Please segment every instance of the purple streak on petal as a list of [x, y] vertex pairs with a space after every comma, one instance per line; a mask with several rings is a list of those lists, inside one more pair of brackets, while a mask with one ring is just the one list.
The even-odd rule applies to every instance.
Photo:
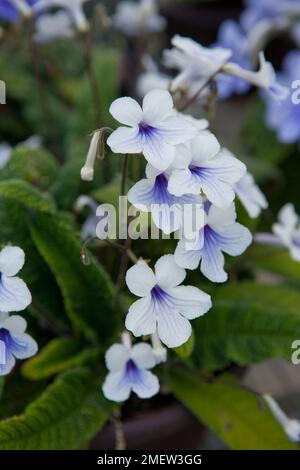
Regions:
[[0, 330], [0, 340], [4, 342], [6, 347], [7, 354], [13, 354], [15, 353], [27, 351], [28, 348], [27, 343], [23, 342], [17, 338], [11, 335], [11, 334], [8, 329], [2, 328]]

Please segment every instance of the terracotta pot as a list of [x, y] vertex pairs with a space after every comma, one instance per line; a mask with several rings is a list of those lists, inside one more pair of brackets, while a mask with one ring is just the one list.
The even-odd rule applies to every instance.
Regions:
[[[159, 409], [141, 411], [137, 414], [123, 422], [123, 426], [127, 448], [131, 450], [190, 450], [199, 448], [202, 439], [206, 432], [204, 426], [180, 404], [176, 402]], [[91, 449], [96, 450], [113, 450], [115, 447], [115, 430], [113, 424], [108, 424], [93, 440], [91, 444]]]

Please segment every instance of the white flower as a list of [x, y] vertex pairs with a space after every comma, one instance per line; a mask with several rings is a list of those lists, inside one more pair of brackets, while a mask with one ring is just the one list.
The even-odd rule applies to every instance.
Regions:
[[0, 376], [9, 374], [13, 368], [17, 359], [25, 359], [35, 355], [38, 349], [37, 344], [32, 337], [25, 333], [27, 325], [26, 321], [22, 317], [15, 315], [10, 316], [6, 313], [0, 312], [0, 341], [1, 345], [0, 368]]
[[156, 363], [157, 364], [165, 363], [167, 360], [167, 350], [162, 344], [158, 336], [157, 332], [156, 332], [151, 335], [151, 341], [154, 355]]
[[26, 284], [18, 277], [15, 276], [23, 266], [25, 261], [25, 255], [23, 250], [18, 247], [7, 246], [0, 251], [0, 311], [8, 312], [25, 310], [31, 302], [31, 295]]
[[159, 383], [157, 377], [148, 370], [154, 367], [156, 363], [152, 348], [149, 344], [143, 343], [138, 343], [132, 347], [125, 344], [114, 344], [108, 350], [105, 355], [106, 365], [109, 371], [102, 388], [105, 397], [110, 400], [118, 402], [122, 402], [128, 399], [132, 391], [141, 398], [150, 398], [159, 392]]
[[264, 394], [263, 397], [270, 409], [273, 415], [282, 427], [284, 431], [288, 437], [292, 442], [300, 442], [300, 421], [295, 419], [290, 419], [286, 414], [280, 407], [276, 401], [268, 394]]
[[144, 72], [140, 74], [138, 78], [136, 87], [138, 96], [143, 97], [149, 92], [155, 89], [168, 90], [171, 82], [172, 78], [160, 72], [158, 66], [151, 56], [146, 54], [142, 57], [142, 61]]
[[37, 4], [32, 8], [36, 11], [40, 11], [48, 8], [55, 7], [60, 7], [66, 9], [70, 14], [76, 26], [80, 32], [86, 32], [89, 28], [89, 24], [83, 10], [83, 4], [90, 0], [39, 0]]
[[268, 207], [268, 203], [264, 194], [256, 184], [254, 179], [252, 175], [248, 171], [235, 185], [235, 191], [238, 197], [247, 211], [251, 218], [255, 218], [259, 216], [262, 210]]
[[75, 211], [80, 212], [83, 208], [87, 207], [90, 209], [90, 213], [83, 224], [81, 230], [81, 237], [84, 241], [90, 238], [94, 238], [96, 235], [96, 229], [99, 219], [96, 215], [97, 208], [98, 206], [96, 202], [90, 197], [85, 195], [81, 195], [77, 200], [74, 207]]
[[164, 255], [155, 263], [155, 272], [142, 260], [128, 270], [126, 276], [126, 282], [130, 291], [141, 298], [132, 304], [126, 318], [126, 328], [136, 336], [152, 334], [156, 332], [163, 343], [172, 348], [177, 347], [185, 343], [191, 335], [192, 329], [189, 321], [206, 313], [211, 307], [211, 300], [210, 296], [194, 286], [180, 286], [186, 275], [186, 271], [177, 265], [173, 255]]
[[[219, 207], [227, 207], [231, 204], [235, 197], [234, 188], [235, 183], [246, 173], [246, 166], [236, 158], [226, 149], [220, 150], [220, 145], [217, 139], [212, 133], [206, 131], [191, 141], [189, 147], [185, 150], [181, 148], [183, 164], [181, 168], [175, 169], [170, 175], [168, 188], [169, 192], [177, 196], [188, 193], [193, 194], [198, 194], [202, 191], [210, 202]], [[183, 155], [185, 151], [186, 155]]]
[[232, 256], [237, 256], [243, 253], [250, 244], [252, 240], [251, 233], [247, 228], [236, 222], [236, 211], [233, 203], [228, 209], [220, 209], [209, 204], [205, 204], [207, 214], [204, 227], [198, 232], [194, 241], [183, 239], [179, 241], [175, 253], [175, 260], [178, 265], [188, 269], [196, 269], [200, 263], [200, 270], [207, 278], [213, 282], [225, 282], [228, 276], [224, 269], [225, 262], [223, 252], [227, 253]]
[[293, 204], [288, 203], [279, 211], [277, 223], [273, 224], [272, 229], [272, 233], [257, 233], [255, 236], [255, 241], [259, 243], [285, 247], [289, 249], [292, 259], [299, 262], [300, 260], [300, 218], [296, 213]]
[[12, 152], [12, 148], [9, 144], [5, 143], [1, 143], [3, 144], [0, 144], [0, 169], [3, 169], [6, 165], [10, 159]]
[[171, 68], [176, 68], [180, 70], [179, 74], [173, 81], [171, 87], [172, 90], [182, 89], [185, 90], [190, 88], [190, 86], [196, 82], [199, 88], [205, 83], [207, 79], [215, 74], [230, 58], [232, 53], [229, 49], [219, 48], [220, 47], [208, 48], [202, 46], [190, 38], [177, 35], [172, 38], [172, 43], [174, 49], [164, 51], [164, 64]]
[[139, 2], [127, 1], [122, 1], [118, 3], [115, 15], [112, 18], [114, 26], [125, 34], [131, 36], [137, 36], [143, 34], [146, 32], [159, 32], [166, 28], [166, 22], [165, 18], [158, 14], [158, 10], [156, 0], [140, 0]]
[[188, 210], [192, 218], [194, 209], [203, 212], [202, 205], [202, 200], [200, 196], [186, 194], [179, 197], [175, 196], [168, 191], [168, 173], [160, 173], [156, 171], [148, 164], [146, 168], [146, 174], [147, 178], [139, 181], [128, 191], [128, 201], [138, 209], [144, 212], [151, 212], [154, 224], [166, 234], [176, 231], [184, 225], [184, 211]]
[[33, 37], [36, 42], [45, 43], [50, 42], [57, 39], [64, 38], [68, 38], [72, 36], [73, 32], [71, 20], [69, 15], [64, 11], [59, 11], [54, 14], [48, 14], [42, 15], [36, 19], [35, 24], [36, 30]]
[[153, 90], [144, 97], [143, 104], [143, 108], [134, 100], [129, 97], [120, 98], [113, 102], [110, 108], [110, 112], [115, 119], [131, 127], [120, 127], [109, 136], [107, 143], [114, 153], [143, 153], [145, 157], [152, 166], [159, 170], [163, 171], [173, 162], [175, 155], [175, 146], [182, 143], [186, 142], [194, 137], [197, 133], [196, 129], [185, 120], [174, 113], [173, 102], [171, 95], [166, 91], [160, 90]]

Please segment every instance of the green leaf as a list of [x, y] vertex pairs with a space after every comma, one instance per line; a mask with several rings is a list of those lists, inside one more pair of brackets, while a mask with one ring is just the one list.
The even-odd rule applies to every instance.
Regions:
[[23, 376], [31, 380], [40, 380], [49, 377], [70, 367], [86, 365], [87, 359], [99, 357], [99, 350], [96, 348], [83, 349], [83, 343], [71, 337], [64, 337], [62, 338], [57, 338], [49, 342], [36, 356], [31, 359], [27, 360], [21, 369]]
[[44, 393], [27, 407], [22, 415], [4, 420], [0, 424], [0, 450], [62, 450], [77, 449], [99, 431], [108, 418], [112, 410], [112, 406], [102, 397], [100, 388], [101, 384], [100, 379], [96, 380], [90, 371], [86, 367], [69, 371], [59, 376], [55, 382], [46, 389]]
[[19, 203], [29, 209], [33, 209], [40, 212], [51, 213], [55, 211], [54, 205], [51, 199], [43, 195], [36, 189], [24, 181], [16, 179], [12, 179], [10, 180], [0, 181], [0, 198], [8, 199]]
[[180, 401], [198, 418], [221, 438], [231, 449], [238, 450], [288, 450], [297, 449], [297, 446], [289, 442], [282, 429], [272, 416], [268, 409], [260, 403], [255, 395], [240, 387], [237, 380], [229, 374], [224, 374], [210, 383], [204, 380], [195, 372], [176, 367], [171, 369], [169, 373], [168, 384], [175, 396]]
[[24, 147], [19, 147], [14, 150], [9, 161], [5, 167], [0, 173], [0, 178], [1, 180], [5, 179], [20, 178], [33, 185], [38, 187], [42, 190], [47, 190], [56, 178], [58, 173], [58, 165], [54, 157], [44, 149], [40, 148], [36, 149], [31, 149]]
[[211, 371], [224, 368], [233, 361], [238, 364], [243, 365], [256, 363], [272, 357], [281, 357], [289, 360], [291, 356], [291, 345], [294, 339], [300, 336], [300, 293], [288, 287], [257, 284], [253, 282], [247, 282], [219, 287], [213, 293], [213, 308], [204, 316], [193, 322], [193, 327], [195, 335], [195, 347], [189, 363], [207, 371]]
[[174, 351], [180, 358], [185, 359], [189, 358], [191, 355], [193, 351], [195, 343], [195, 337], [193, 331], [192, 334], [186, 343], [185, 342], [182, 346], [175, 348], [174, 347]]
[[76, 330], [82, 331], [91, 338], [99, 338], [103, 347], [110, 342], [116, 330], [117, 324], [117, 313], [114, 290], [111, 282], [107, 274], [97, 261], [92, 257], [88, 266], [83, 265], [81, 258], [81, 244], [69, 226], [57, 216], [41, 215], [32, 219], [30, 226], [33, 239], [39, 251], [49, 266], [55, 276], [63, 295], [66, 311]]

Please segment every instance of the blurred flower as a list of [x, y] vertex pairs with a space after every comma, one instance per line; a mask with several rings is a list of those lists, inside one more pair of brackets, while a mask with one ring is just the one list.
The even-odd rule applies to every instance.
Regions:
[[255, 218], [258, 217], [262, 209], [268, 208], [268, 203], [264, 194], [256, 184], [254, 179], [252, 175], [248, 171], [235, 185], [235, 190], [236, 194], [242, 203], [251, 218]]
[[20, 311], [26, 309], [32, 300], [30, 292], [25, 282], [15, 275], [23, 268], [25, 260], [25, 253], [20, 247], [7, 246], [0, 251], [0, 311], [5, 312]]
[[89, 28], [89, 24], [84, 12], [83, 8], [83, 4], [91, 0], [39, 0], [38, 3], [34, 9], [34, 11], [39, 11], [53, 7], [60, 7], [66, 9], [70, 14], [76, 26], [80, 32], [86, 32]]
[[173, 170], [170, 176], [168, 187], [169, 192], [177, 196], [185, 194], [200, 194], [202, 191], [210, 202], [219, 207], [227, 207], [231, 204], [235, 197], [234, 188], [235, 183], [246, 173], [246, 166], [231, 154], [228, 150], [224, 149], [220, 151], [220, 144], [214, 135], [209, 132], [204, 132], [191, 141], [189, 149], [186, 152], [187, 157], [186, 161], [182, 163], [182, 168]]
[[169, 234], [179, 229], [183, 224], [183, 210], [190, 206], [192, 211], [193, 206], [198, 205], [198, 211], [202, 201], [200, 195], [195, 195], [185, 194], [179, 197], [175, 196], [168, 191], [168, 174], [157, 172], [148, 163], [146, 170], [146, 174], [147, 178], [139, 181], [128, 191], [128, 199], [130, 203], [143, 212], [151, 212], [154, 224], [166, 234]]
[[[1, 144], [0, 145], [0, 169], [3, 169], [9, 161], [13, 151], [13, 147], [12, 147], [7, 143], [3, 143]], [[42, 143], [42, 141], [41, 137], [37, 135], [33, 135], [26, 140], [16, 145], [16, 149], [17, 148], [23, 147], [31, 149], [36, 149], [40, 147]]]
[[294, 25], [293, 29], [292, 34], [295, 41], [298, 46], [300, 47], [300, 21], [299, 21]]
[[185, 343], [191, 335], [192, 329], [189, 321], [206, 313], [211, 307], [211, 300], [210, 296], [194, 286], [180, 286], [186, 276], [186, 271], [177, 265], [173, 255], [164, 255], [155, 263], [155, 272], [142, 260], [128, 270], [126, 276], [126, 282], [130, 291], [141, 298], [132, 304], [126, 318], [126, 328], [136, 336], [152, 334], [157, 331], [158, 336], [163, 343], [171, 348], [179, 346]]
[[[250, 57], [251, 56], [249, 42], [247, 37], [243, 32], [239, 24], [232, 20], [226, 20], [221, 25], [218, 33], [217, 46], [232, 50], [231, 61], [245, 69], [251, 70], [252, 68]], [[242, 94], [247, 92], [250, 88], [250, 84], [246, 81], [237, 77], [226, 74], [220, 74], [217, 75], [218, 96], [222, 99], [228, 99], [233, 93]]]
[[17, 359], [26, 359], [36, 354], [38, 350], [37, 344], [32, 337], [25, 333], [27, 327], [27, 323], [21, 316], [15, 315], [10, 316], [6, 313], [0, 312], [0, 335], [1, 351], [2, 353], [0, 357], [0, 376], [9, 374], [15, 365]]
[[80, 212], [84, 208], [86, 207], [90, 209], [90, 213], [82, 226], [81, 231], [81, 239], [86, 240], [89, 238], [94, 238], [96, 235], [96, 229], [99, 219], [96, 215], [97, 208], [98, 206], [96, 202], [90, 197], [85, 195], [81, 195], [77, 200], [75, 204], [74, 208], [76, 212]]
[[164, 51], [163, 59], [165, 66], [178, 69], [180, 72], [172, 82], [171, 87], [172, 92], [178, 89], [186, 90], [196, 83], [199, 88], [204, 85], [207, 79], [215, 74], [230, 58], [232, 54], [230, 50], [218, 47], [208, 48], [202, 46], [190, 38], [174, 35], [171, 42], [174, 47], [173, 49]]
[[300, 442], [300, 421], [295, 419], [291, 419], [287, 416], [274, 399], [274, 398], [267, 394], [264, 394], [263, 397], [271, 411], [273, 415], [282, 427], [284, 431], [288, 437], [292, 442]]
[[152, 348], [149, 344], [143, 343], [138, 343], [133, 346], [124, 344], [114, 344], [108, 350], [105, 355], [106, 365], [109, 371], [102, 388], [105, 397], [110, 400], [118, 402], [122, 402], [128, 399], [132, 391], [141, 399], [150, 398], [159, 392], [159, 382], [156, 376], [148, 370], [154, 367], [156, 363]]
[[[300, 141], [300, 105], [293, 102], [291, 95], [283, 101], [279, 102], [270, 99], [269, 95], [264, 95], [266, 106], [266, 123], [269, 127], [277, 132], [278, 141], [285, 143], [292, 143]], [[284, 60], [282, 73], [278, 74], [281, 81], [284, 84], [290, 89], [292, 88], [292, 83], [300, 78], [300, 52], [295, 50], [287, 54]]]
[[250, 31], [256, 24], [264, 20], [275, 20], [279, 19], [280, 20], [284, 17], [292, 17], [300, 14], [300, 5], [298, 0], [245, 0], [247, 7], [243, 13], [241, 17], [241, 23], [243, 27], [246, 31]]
[[151, 335], [151, 341], [154, 355], [156, 363], [157, 364], [165, 363], [167, 360], [167, 350], [162, 344], [158, 336], [157, 332], [156, 332]]
[[296, 213], [293, 204], [287, 203], [280, 211], [278, 215], [278, 222], [272, 225], [272, 233], [257, 233], [255, 236], [255, 241], [259, 243], [274, 245], [288, 248], [291, 256], [294, 261], [300, 261], [300, 218]]
[[73, 33], [72, 23], [70, 17], [67, 13], [63, 11], [58, 12], [53, 14], [46, 14], [42, 15], [36, 19], [35, 26], [34, 41], [41, 43], [45, 43], [50, 42], [57, 39], [66, 38], [72, 37]]
[[143, 35], [148, 32], [159, 32], [166, 28], [166, 21], [164, 17], [158, 14], [158, 9], [156, 0], [140, 0], [139, 2], [127, 1], [122, 1], [118, 3], [115, 15], [112, 18], [115, 28], [121, 31], [128, 36], [136, 36]]
[[40, 0], [1, 0], [0, 5], [0, 19], [9, 22], [15, 22], [19, 19], [20, 15], [26, 17], [31, 16], [32, 12], [31, 7]]
[[3, 144], [0, 144], [0, 169], [2, 169], [5, 167], [9, 160], [11, 156], [12, 152], [12, 148], [9, 144], [5, 143], [1, 143]]
[[236, 222], [236, 211], [233, 203], [228, 209], [221, 209], [206, 203], [206, 211], [207, 215], [204, 227], [198, 232], [196, 237], [193, 241], [185, 239], [179, 240], [175, 253], [175, 260], [178, 265], [184, 268], [191, 269], [196, 269], [200, 262], [200, 270], [207, 278], [213, 282], [225, 282], [228, 276], [224, 269], [225, 262], [223, 252], [227, 253], [232, 256], [237, 256], [243, 253], [251, 243], [252, 239], [252, 235], [247, 228]]
[[161, 73], [158, 66], [149, 54], [143, 55], [142, 61], [144, 72], [140, 74], [137, 80], [137, 93], [140, 97], [144, 97], [146, 94], [154, 89], [168, 90], [172, 77]]
[[195, 128], [182, 118], [174, 114], [173, 101], [171, 96], [167, 91], [161, 90], [153, 90], [143, 98], [143, 110], [136, 101], [129, 97], [120, 98], [114, 101], [110, 108], [110, 112], [115, 119], [131, 127], [120, 127], [109, 136], [107, 143], [113, 152], [118, 153], [143, 153], [148, 162], [157, 169], [163, 171], [173, 162], [175, 155], [175, 145], [186, 142], [195, 136], [197, 132]]

